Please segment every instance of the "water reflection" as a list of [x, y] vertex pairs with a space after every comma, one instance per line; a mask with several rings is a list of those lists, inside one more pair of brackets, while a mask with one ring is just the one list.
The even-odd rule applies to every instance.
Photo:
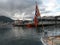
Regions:
[[0, 45], [42, 45], [41, 41], [40, 40], [41, 35], [40, 30], [40, 26], [37, 30], [37, 28], [33, 28], [21, 27], [14, 27], [10, 28], [1, 28], [0, 31]]
[[[14, 35], [17, 39], [19, 36], [19, 38], [23, 37], [21, 38], [34, 38], [39, 34], [41, 34], [37, 32], [40, 31], [35, 28], [29, 28], [23, 27], [25, 28], [21, 27], [15, 27], [13, 28], [12, 29], [12, 33], [14, 33]], [[38, 37], [37, 36], [37, 38], [38, 38]]]
[[[0, 28], [0, 45], [43, 45], [40, 40], [40, 39], [42, 35], [42, 31], [43, 33], [42, 27], [33, 28], [35, 27], [31, 28], [25, 27], [15, 27], [7, 28], [9, 27], [3, 28], [4, 27]], [[45, 29], [43, 30], [48, 31], [48, 36], [53, 34], [54, 35], [58, 34], [57, 35], [59, 34], [60, 36], [60, 28], [59, 24], [56, 28], [56, 26], [48, 26], [43, 28]], [[57, 32], [58, 32], [58, 33], [57, 34]]]

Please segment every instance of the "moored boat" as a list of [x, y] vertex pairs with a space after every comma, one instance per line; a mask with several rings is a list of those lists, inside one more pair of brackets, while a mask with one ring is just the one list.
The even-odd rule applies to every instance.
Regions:
[[[44, 45], [58, 45], [59, 44], [60, 45], [60, 33], [56, 32], [56, 33], [51, 32], [53, 33], [51, 33], [52, 35], [49, 34], [49, 31], [45, 36], [45, 32], [43, 35], [41, 38], [42, 39], [40, 39], [43, 44]], [[57, 34], [57, 35], [56, 36], [56, 34]]]

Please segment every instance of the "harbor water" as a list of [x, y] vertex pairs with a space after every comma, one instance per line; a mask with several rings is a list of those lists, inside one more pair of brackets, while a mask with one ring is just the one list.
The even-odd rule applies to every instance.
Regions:
[[[0, 45], [43, 45], [40, 39], [41, 39], [42, 34], [41, 30], [42, 28], [40, 27], [37, 29], [33, 27], [34, 28], [24, 27], [15, 27], [11, 26], [13, 27], [7, 27], [3, 28], [5, 27], [0, 28]], [[53, 32], [57, 30], [59, 31], [59, 25], [58, 28], [55, 28], [55, 26], [46, 26], [48, 27], [44, 27], [44, 30], [47, 30], [51, 32], [49, 33]]]

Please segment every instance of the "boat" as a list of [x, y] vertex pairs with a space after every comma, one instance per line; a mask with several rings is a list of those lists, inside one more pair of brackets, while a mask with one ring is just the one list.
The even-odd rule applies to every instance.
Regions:
[[44, 35], [40, 37], [42, 38], [40, 39], [43, 44], [44, 45], [60, 45], [60, 33], [57, 32], [53, 33], [53, 31], [50, 35], [48, 31], [47, 31], [42, 34]]

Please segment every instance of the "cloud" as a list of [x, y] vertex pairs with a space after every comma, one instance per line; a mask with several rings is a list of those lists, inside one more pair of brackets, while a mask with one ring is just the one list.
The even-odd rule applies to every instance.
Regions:
[[47, 11], [51, 10], [50, 11], [53, 9], [54, 9], [55, 6], [56, 8], [56, 0], [45, 0], [46, 1], [43, 1], [44, 6], [45, 5]]
[[[60, 4], [59, 6], [60, 2], [59, 3], [60, 0], [0, 0], [0, 15], [8, 16], [9, 17], [13, 19], [17, 19], [18, 16], [20, 20], [20, 16], [21, 17], [32, 17], [32, 19], [35, 14], [35, 1], [39, 2], [38, 3], [39, 8], [41, 13], [41, 16], [45, 15], [44, 16], [48, 15], [48, 16], [53, 14], [54, 15], [58, 15], [60, 13], [56, 13], [60, 11]], [[24, 16], [23, 15], [24, 13]], [[27, 15], [28, 15], [29, 16], [27, 16]]]
[[55, 16], [58, 16], [60, 11], [60, 7], [59, 3], [60, 5], [60, 0], [42, 0], [43, 4], [42, 3], [41, 9], [43, 7], [44, 10], [41, 11], [41, 15], [44, 16], [53, 16], [51, 15]]
[[[1, 11], [0, 11], [0, 15], [4, 15], [4, 16], [7, 16], [11, 18], [14, 18], [14, 15], [15, 17], [18, 16], [18, 14], [21, 16], [24, 13], [26, 14], [23, 16], [30, 15], [28, 17], [34, 15], [32, 12], [35, 11], [35, 1], [37, 1], [38, 2], [38, 4], [41, 4], [41, 1], [40, 0], [0, 0], [1, 3], [0, 3], [0, 9]], [[19, 13], [17, 14], [17, 13]]]

